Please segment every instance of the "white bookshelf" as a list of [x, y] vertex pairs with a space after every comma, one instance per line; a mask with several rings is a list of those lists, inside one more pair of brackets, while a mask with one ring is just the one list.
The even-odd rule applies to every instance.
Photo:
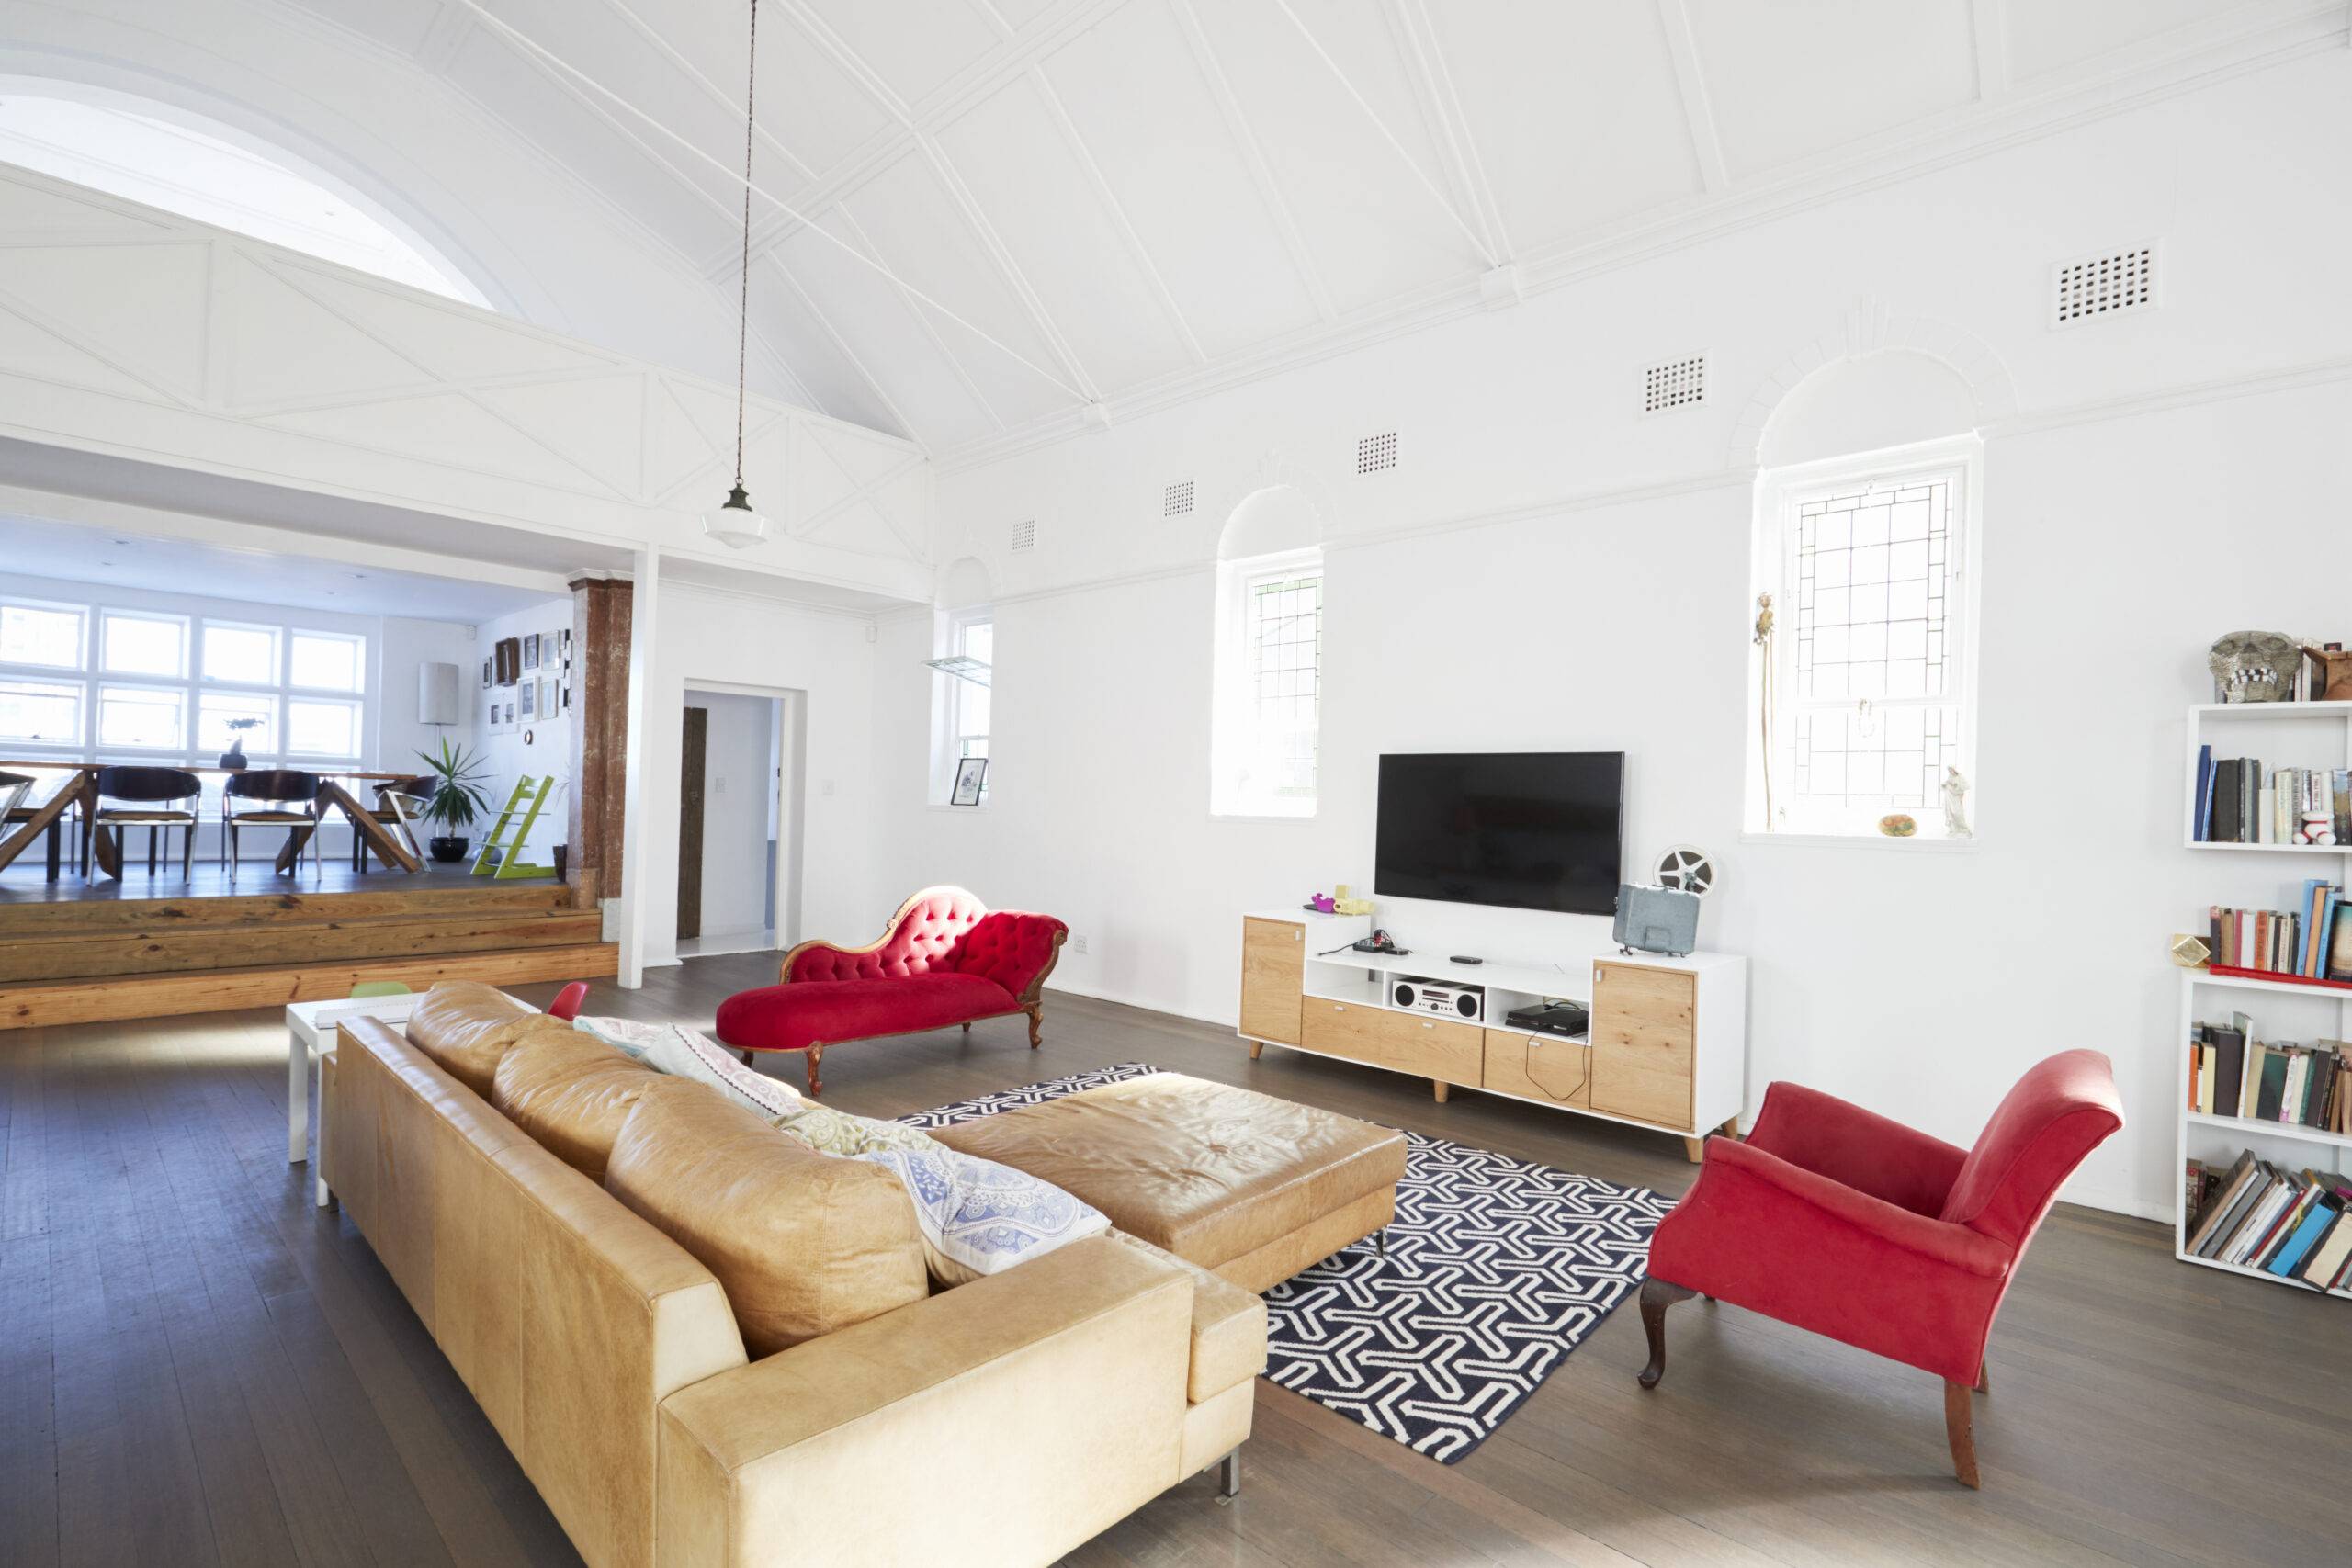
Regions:
[[[2181, 973], [2177, 1025], [2175, 1032], [2177, 1146], [2172, 1175], [2176, 1257], [2182, 1261], [2307, 1291], [2312, 1287], [2259, 1269], [2197, 1256], [2188, 1249], [2189, 1218], [2183, 1179], [2188, 1160], [2193, 1156], [2226, 1166], [2249, 1146], [2261, 1157], [2295, 1168], [2330, 1169], [2343, 1176], [2352, 1156], [2352, 1135], [2312, 1128], [2188, 1110], [2189, 1074], [2187, 1047], [2192, 1024], [2200, 1021], [2200, 999], [2215, 993], [2241, 993], [2222, 998], [2215, 1010], [2255, 1012], [2257, 1001], [2242, 994], [2248, 991], [2335, 1007], [2337, 1039], [2352, 1039], [2352, 991], [2233, 976], [2213, 976], [2199, 969]], [[2325, 1293], [2352, 1300], [2352, 1291], [2338, 1289]]]
[[[2334, 1006], [2336, 1039], [2352, 1039], [2352, 991], [2249, 976], [2216, 976], [2200, 969], [2182, 972], [2175, 1036], [2177, 1147], [2173, 1171], [2176, 1256], [2183, 1261], [2283, 1286], [2293, 1282], [2261, 1269], [2195, 1256], [2187, 1248], [2188, 1218], [2182, 1178], [2189, 1157], [2232, 1161], [2246, 1147], [2277, 1164], [2344, 1173], [2352, 1156], [2352, 1134], [2188, 1110], [2188, 1040], [2194, 1022], [2216, 1021], [2206, 1012], [2256, 1011], [2259, 1002], [2246, 992], [2295, 999], [2302, 1009]], [[2263, 757], [2266, 767], [2352, 767], [2352, 702], [2196, 704], [2188, 707], [2184, 843], [2190, 850], [2250, 854], [2352, 857], [2352, 844], [2313, 845], [2215, 842], [2197, 839], [2199, 747], [2254, 749], [2272, 745], [2273, 737], [2291, 730], [2305, 738], [2284, 748], [2289, 754]], [[2242, 732], [2255, 726], [2278, 726], [2257, 743]], [[2352, 1291], [2338, 1289], [2326, 1293], [2352, 1300]], [[2352, 860], [2342, 861], [2342, 869], [2352, 873]]]

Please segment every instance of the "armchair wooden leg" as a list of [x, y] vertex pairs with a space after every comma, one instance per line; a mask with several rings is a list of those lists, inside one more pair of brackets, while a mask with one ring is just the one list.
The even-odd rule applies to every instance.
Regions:
[[1042, 1003], [1029, 1005], [1025, 1010], [1029, 1021], [1029, 1043], [1032, 1050], [1039, 1048], [1041, 1042], [1042, 1020]]
[[1691, 1290], [1654, 1277], [1645, 1278], [1640, 1293], [1639, 1306], [1649, 1350], [1649, 1361], [1636, 1378], [1643, 1389], [1653, 1389], [1662, 1378], [1666, 1361], [1665, 1318], [1667, 1308], [1697, 1293]]
[[809, 1094], [812, 1099], [821, 1095], [820, 1072], [821, 1046], [812, 1045], [806, 1050], [806, 1070]]
[[962, 1033], [968, 1035], [971, 1029], [971, 1024], [968, 1021], [960, 1025]]
[[1956, 1477], [1961, 1483], [1972, 1489], [1980, 1489], [1979, 1473], [1973, 1442], [1972, 1389], [1969, 1384], [1945, 1380], [1945, 1415], [1948, 1438]]

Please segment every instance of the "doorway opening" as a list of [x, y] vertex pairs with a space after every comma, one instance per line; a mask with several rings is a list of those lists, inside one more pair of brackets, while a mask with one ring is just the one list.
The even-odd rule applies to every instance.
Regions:
[[803, 694], [797, 691], [697, 682], [685, 688], [682, 734], [676, 951], [681, 957], [784, 948], [797, 941], [801, 863]]

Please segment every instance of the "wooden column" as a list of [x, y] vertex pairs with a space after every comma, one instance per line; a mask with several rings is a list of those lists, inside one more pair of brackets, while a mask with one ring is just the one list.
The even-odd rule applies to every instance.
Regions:
[[567, 877], [582, 908], [621, 894], [629, 665], [633, 602], [629, 581], [584, 576], [571, 582], [573, 598], [573, 703], [571, 718], [574, 777], [570, 797]]

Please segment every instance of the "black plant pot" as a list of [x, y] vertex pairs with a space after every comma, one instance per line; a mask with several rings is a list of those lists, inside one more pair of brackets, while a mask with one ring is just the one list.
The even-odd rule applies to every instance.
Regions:
[[232, 749], [218, 757], [218, 766], [223, 770], [241, 771], [248, 768], [249, 761], [242, 750], [242, 738], [232, 740]]
[[462, 861], [466, 856], [469, 840], [465, 836], [433, 836], [428, 842], [428, 849], [432, 858], [438, 863], [452, 863]]

